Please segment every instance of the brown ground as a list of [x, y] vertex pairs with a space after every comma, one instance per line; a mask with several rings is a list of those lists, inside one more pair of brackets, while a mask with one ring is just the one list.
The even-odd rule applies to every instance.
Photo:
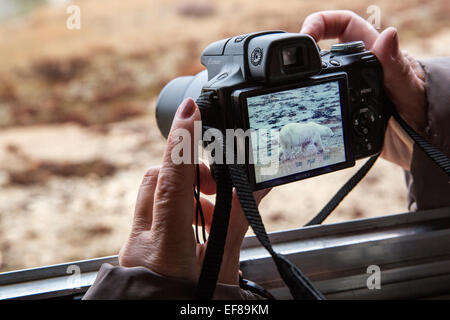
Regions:
[[[306, 15], [317, 10], [342, 8], [351, 9], [367, 18], [366, 8], [374, 3], [381, 7], [383, 27], [394, 25], [399, 29], [402, 46], [415, 56], [449, 55], [450, 27], [448, 22], [450, 3], [446, 0], [422, 1], [336, 1], [287, 0], [282, 2], [265, 0], [194, 1], [156, 0], [108, 0], [107, 5], [101, 1], [76, 0], [82, 11], [82, 30], [70, 31], [65, 28], [65, 8], [42, 7], [26, 17], [0, 23], [0, 154], [0, 271], [10, 270], [115, 254], [128, 235], [135, 197], [140, 180], [146, 168], [159, 163], [164, 145], [154, 120], [155, 98], [162, 86], [174, 76], [200, 71], [199, 57], [203, 48], [210, 42], [230, 35], [265, 29], [280, 29], [298, 31]], [[320, 208], [353, 172], [355, 168], [278, 187], [262, 202], [261, 210], [270, 231], [302, 226]], [[402, 170], [380, 159], [366, 179], [355, 189], [327, 222], [334, 222], [407, 211]]]

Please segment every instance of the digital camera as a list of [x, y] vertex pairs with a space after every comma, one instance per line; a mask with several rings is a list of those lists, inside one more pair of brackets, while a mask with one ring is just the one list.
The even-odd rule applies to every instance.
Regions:
[[[383, 87], [383, 77], [381, 65], [373, 54], [365, 49], [364, 43], [360, 41], [332, 45], [330, 51], [320, 50], [314, 40], [309, 35], [276, 31], [266, 31], [237, 36], [212, 43], [203, 51], [201, 62], [207, 69], [194, 76], [176, 78], [165, 86], [158, 99], [156, 111], [157, 123], [163, 135], [167, 137], [176, 109], [185, 97], [197, 99], [202, 92], [212, 91], [216, 102], [209, 107], [201, 109], [203, 126], [216, 128], [223, 132], [229, 129], [253, 132], [248, 137], [245, 163], [250, 184], [256, 190], [274, 186], [353, 166], [356, 160], [380, 153], [389, 116], [390, 104]], [[276, 148], [277, 171], [264, 171], [268, 164], [258, 160], [260, 154], [273, 155]]]

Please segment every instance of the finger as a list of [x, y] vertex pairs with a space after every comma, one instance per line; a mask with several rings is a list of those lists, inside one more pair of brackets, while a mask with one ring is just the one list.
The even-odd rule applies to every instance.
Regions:
[[268, 189], [265, 189], [254, 192], [255, 202], [256, 200], [257, 204], [258, 206], [262, 200], [271, 190], [271, 188], [266, 188]]
[[183, 101], [178, 109], [173, 121], [170, 133], [168, 139], [162, 165], [159, 172], [155, 194], [152, 229], [157, 228], [157, 233], [163, 238], [168, 237], [174, 243], [181, 241], [189, 241], [193, 235], [191, 225], [193, 217], [193, 188], [195, 172], [194, 171], [194, 145], [197, 146], [197, 142], [194, 143], [194, 121], [200, 120], [200, 113], [194, 101], [190, 98]]
[[415, 58], [409, 55], [407, 51], [402, 51], [403, 54], [408, 61], [409, 65], [410, 64], [418, 78], [424, 82], [426, 81], [426, 77], [425, 70], [423, 69]]
[[153, 167], [148, 169], [144, 176], [139, 190], [135, 208], [135, 212], [134, 214], [132, 232], [139, 233], [146, 230], [150, 230], [152, 222], [152, 217], [154, 197], [159, 171], [159, 167]]
[[[200, 203], [202, 207], [202, 209], [205, 225], [205, 231], [209, 233], [210, 231], [212, 220], [214, 209], [215, 207], [213, 203], [209, 200], [203, 197], [200, 198]], [[196, 220], [195, 215], [192, 223], [195, 227], [196, 223]], [[194, 200], [194, 205], [196, 205], [196, 200]], [[199, 218], [198, 222], [200, 223], [201, 221]], [[199, 227], [202, 225], [198, 225]]]
[[[233, 192], [232, 205], [230, 216], [230, 227], [228, 231], [229, 233], [229, 239], [237, 239], [246, 233], [248, 229], [248, 223], [244, 213], [241, 207], [239, 199], [236, 192]], [[205, 220], [205, 226], [208, 233], [210, 229], [213, 217], [214, 209], [215, 208], [213, 203], [207, 199], [202, 197], [201, 202]], [[265, 196], [270, 192], [271, 188], [261, 190], [254, 192], [254, 195], [257, 206]]]
[[233, 192], [232, 206], [224, 251], [222, 263], [218, 278], [218, 282], [226, 284], [237, 285], [239, 282], [239, 272], [240, 250], [243, 240], [248, 229], [248, 223], [240, 205], [236, 191]]
[[211, 195], [216, 193], [216, 184], [211, 174], [210, 168], [205, 164], [203, 162], [199, 164], [200, 172], [200, 191], [205, 194], [207, 195]]
[[[221, 268], [218, 280], [221, 283], [237, 285], [239, 281], [239, 266], [240, 250], [243, 240], [248, 229], [248, 223], [239, 201], [236, 191], [234, 191], [233, 196], [229, 227], [228, 228], [227, 236]], [[268, 193], [270, 189], [266, 189], [254, 193], [255, 200], [258, 206], [264, 196]]]
[[[229, 232], [229, 237], [230, 241], [234, 241], [243, 238], [249, 227], [247, 219], [242, 209], [236, 190], [233, 194], [232, 206], [230, 218], [230, 224], [231, 228], [227, 231]], [[254, 196], [257, 207], [262, 200], [268, 193], [271, 189], [267, 189], [261, 190], [254, 192]], [[237, 242], [235, 246], [239, 245], [240, 248], [240, 244]]]
[[351, 11], [345, 10], [334, 10], [332, 11], [323, 11], [314, 13], [308, 16], [304, 21], [302, 28], [300, 32], [311, 35], [317, 41], [328, 39], [339, 39], [339, 42], [347, 42], [361, 40], [365, 42], [366, 48], [371, 49], [378, 36], [378, 32], [366, 21], [361, 17]]
[[[220, 283], [236, 285], [239, 283], [239, 265], [240, 249], [245, 235], [248, 228], [248, 222], [242, 210], [236, 191], [233, 192], [232, 206], [223, 257], [222, 263], [218, 279]], [[207, 232], [210, 232], [214, 211], [214, 205], [208, 200], [204, 198], [201, 198], [202, 205], [205, 221], [205, 227]], [[256, 203], [259, 204], [262, 199], [271, 189], [265, 189], [254, 193]]]
[[[236, 240], [245, 234], [248, 228], [248, 224], [245, 216], [242, 210], [238, 199], [236, 194], [234, 192], [232, 203], [232, 208], [230, 214], [229, 227], [227, 237], [227, 243], [232, 239]], [[215, 205], [207, 199], [202, 197], [200, 200], [202, 207], [205, 224], [205, 228], [208, 233], [210, 232], [212, 222], [214, 214]], [[194, 226], [195, 224], [195, 216], [194, 218]]]
[[396, 107], [398, 111], [413, 128], [419, 131], [423, 131], [426, 124], [426, 108], [420, 108], [425, 105], [424, 82], [415, 73], [408, 58], [400, 51], [398, 34], [396, 28], [390, 27], [383, 31], [375, 43], [372, 51], [377, 57], [383, 67], [384, 85], [393, 103]]

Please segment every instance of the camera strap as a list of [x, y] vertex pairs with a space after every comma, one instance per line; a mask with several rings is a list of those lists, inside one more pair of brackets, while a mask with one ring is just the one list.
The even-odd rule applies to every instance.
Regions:
[[232, 192], [232, 187], [235, 187], [242, 209], [258, 240], [271, 255], [283, 280], [289, 288], [292, 295], [295, 299], [299, 299], [320, 300], [325, 298], [321, 294], [299, 268], [282, 255], [274, 251], [271, 244], [258, 210], [245, 170], [241, 165], [235, 164], [223, 165], [225, 164], [214, 164], [211, 169], [217, 185], [215, 209], [203, 265], [198, 284], [196, 294], [196, 299], [206, 300], [212, 298], [215, 289], [222, 260], [228, 227], [228, 222], [231, 208]]
[[398, 113], [393, 107], [392, 115], [399, 124], [403, 129], [414, 141], [431, 160], [450, 178], [450, 159], [445, 155], [437, 148], [432, 145], [427, 141], [420, 135], [414, 131]]
[[313, 225], [320, 224], [327, 218], [346, 196], [347, 194], [351, 192], [354, 187], [361, 181], [372, 167], [380, 155], [378, 153], [377, 155], [370, 157], [360, 169], [345, 183], [333, 197], [322, 209], [315, 217], [308, 222], [305, 226], [309, 226]]
[[239, 164], [233, 164], [228, 166], [232, 181], [237, 193], [240, 203], [249, 223], [253, 230], [257, 238], [266, 250], [270, 253], [283, 280], [288, 287], [294, 299], [323, 300], [324, 298], [320, 292], [300, 269], [283, 255], [274, 251], [264, 226], [245, 171]]
[[[215, 207], [203, 265], [195, 294], [195, 299], [206, 300], [212, 299], [220, 270], [227, 235], [232, 199], [232, 188], [235, 187], [242, 209], [258, 240], [271, 255], [283, 280], [289, 288], [294, 299], [323, 300], [323, 296], [297, 266], [282, 255], [274, 251], [264, 226], [245, 171], [242, 166], [238, 165], [235, 157], [234, 164], [211, 164], [211, 170], [217, 186]], [[204, 92], [197, 100], [197, 105], [201, 111], [211, 109], [215, 104], [213, 92]], [[226, 160], [226, 145], [222, 139], [215, 142], [223, 147], [223, 155]]]
[[[315, 217], [308, 222], [305, 226], [320, 224], [326, 219], [345, 197], [364, 177], [371, 168], [378, 158], [380, 154], [370, 157], [363, 166], [349, 179]], [[391, 106], [391, 113], [394, 118], [402, 128], [434, 163], [450, 178], [450, 159], [446, 156], [438, 149], [425, 140], [422, 136], [416, 133], [403, 119], [398, 113], [395, 108]]]

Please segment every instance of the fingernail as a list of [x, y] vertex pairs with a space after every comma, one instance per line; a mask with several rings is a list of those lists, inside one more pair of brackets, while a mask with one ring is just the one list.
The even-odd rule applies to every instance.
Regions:
[[181, 105], [180, 105], [178, 114], [181, 119], [187, 119], [191, 117], [195, 110], [195, 104], [193, 100], [189, 98], [188, 98], [184, 100]]
[[392, 39], [391, 55], [394, 59], [398, 57], [399, 49], [399, 45], [398, 34], [397, 29], [394, 28], [394, 30], [395, 30], [393, 34]]

